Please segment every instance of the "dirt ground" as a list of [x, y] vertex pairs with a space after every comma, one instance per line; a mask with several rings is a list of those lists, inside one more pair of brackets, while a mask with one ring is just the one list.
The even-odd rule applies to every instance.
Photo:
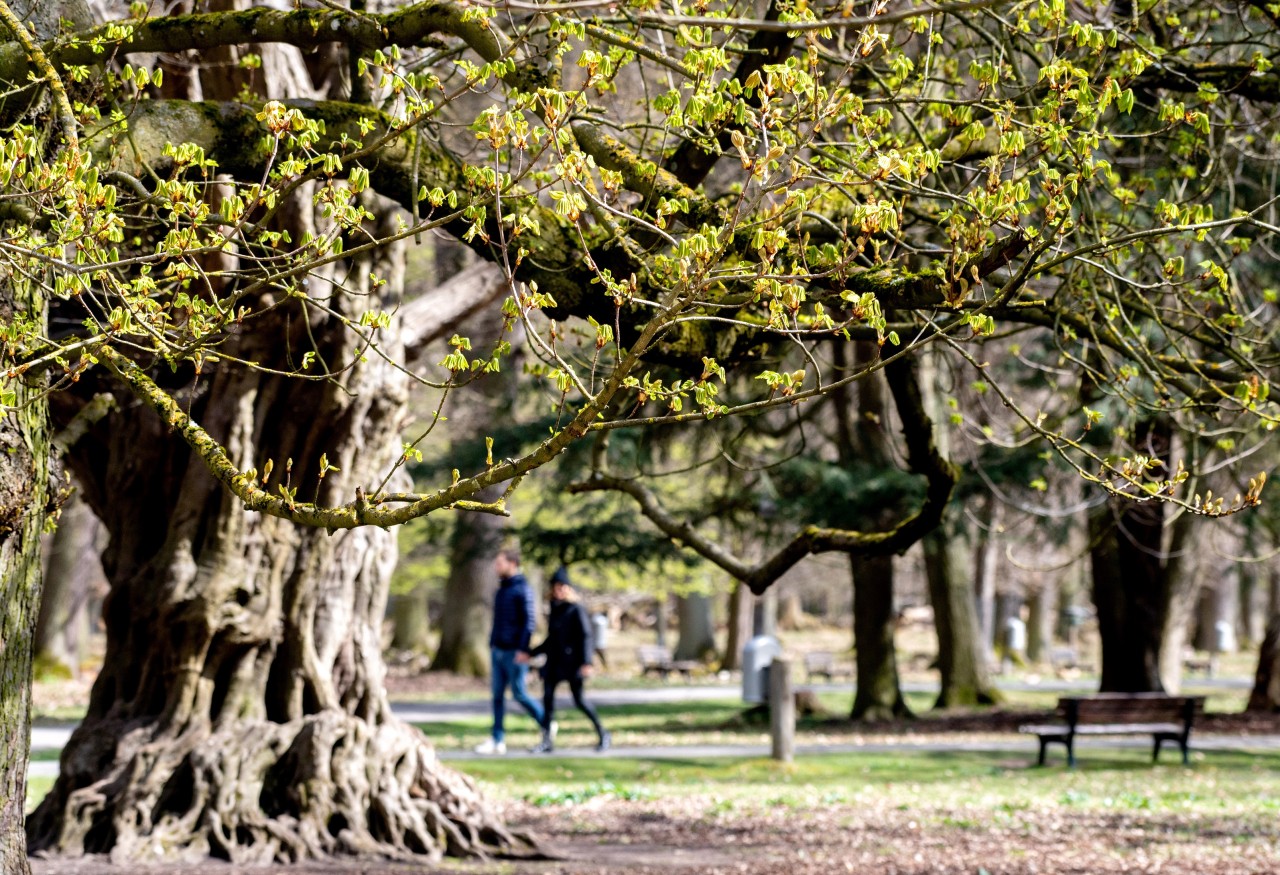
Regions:
[[[508, 821], [534, 831], [559, 859], [540, 861], [445, 862], [437, 866], [360, 862], [244, 869], [218, 863], [146, 869], [155, 875], [230, 875], [242, 872], [258, 875], [528, 875], [656, 875], [675, 872], [702, 875], [843, 875], [851, 872], [884, 875], [1102, 875], [1137, 873], [1172, 875], [1272, 875], [1280, 871], [1280, 837], [1274, 817], [1252, 812], [1193, 817], [1146, 811], [1094, 812], [1051, 808], [993, 812], [976, 805], [971, 811], [905, 810], [843, 803], [798, 810], [765, 802], [742, 810], [724, 810], [711, 795], [675, 799], [624, 801], [603, 797], [570, 807], [535, 807], [523, 802], [506, 803]], [[36, 875], [124, 875], [138, 870], [112, 866], [100, 860], [37, 861], [33, 865]]]

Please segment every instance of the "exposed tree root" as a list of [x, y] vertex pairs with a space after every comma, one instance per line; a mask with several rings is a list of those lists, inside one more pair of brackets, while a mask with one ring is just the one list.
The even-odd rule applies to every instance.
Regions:
[[320, 859], [337, 856], [438, 860], [441, 856], [539, 856], [539, 849], [531, 837], [509, 831], [489, 810], [471, 778], [442, 766], [427, 738], [418, 729], [396, 721], [371, 724], [334, 710], [284, 724], [238, 719], [224, 729], [166, 732], [155, 727], [95, 724], [81, 729], [67, 750], [59, 783], [28, 825], [32, 851], [59, 854], [109, 853], [113, 863], [195, 861], [211, 856], [242, 865]]

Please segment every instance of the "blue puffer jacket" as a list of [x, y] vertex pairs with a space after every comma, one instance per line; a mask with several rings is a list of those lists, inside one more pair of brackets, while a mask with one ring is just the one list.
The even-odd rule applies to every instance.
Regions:
[[495, 596], [492, 629], [489, 643], [491, 647], [504, 650], [528, 651], [536, 620], [536, 609], [532, 591], [525, 577], [519, 573], [501, 581]]

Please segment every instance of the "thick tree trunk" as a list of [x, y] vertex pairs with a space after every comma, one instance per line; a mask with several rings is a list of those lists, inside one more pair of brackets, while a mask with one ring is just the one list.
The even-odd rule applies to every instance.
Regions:
[[1237, 602], [1238, 606], [1237, 621], [1237, 632], [1241, 649], [1250, 649], [1265, 635], [1264, 618], [1258, 608], [1260, 591], [1259, 582], [1259, 567], [1251, 563], [1242, 563], [1237, 566], [1238, 580]]
[[1261, 647], [1254, 685], [1246, 707], [1246, 711], [1271, 713], [1280, 712], [1280, 612], [1274, 612], [1269, 621]]
[[1254, 712], [1280, 712], [1280, 569], [1272, 567], [1268, 571], [1268, 622], [1260, 650], [1255, 682], [1245, 710]]
[[742, 666], [742, 650], [751, 633], [752, 596], [749, 589], [740, 582], [736, 582], [729, 595], [728, 630], [725, 649], [720, 667], [723, 671], [733, 671], [740, 670]]
[[778, 625], [780, 629], [788, 631], [800, 631], [812, 628], [814, 621], [806, 613], [799, 593], [793, 590], [789, 590], [780, 596]]
[[662, 593], [656, 598], [655, 615], [655, 625], [656, 643], [660, 646], [666, 647], [668, 643], [669, 607], [669, 594]]
[[925, 570], [934, 614], [939, 646], [938, 661], [941, 677], [940, 691], [935, 708], [946, 708], [993, 704], [999, 700], [998, 692], [991, 683], [979, 639], [979, 629], [972, 586], [971, 547], [959, 527], [956, 513], [949, 513], [946, 523], [924, 538]]
[[1054, 622], [1057, 603], [1057, 581], [1047, 578], [1030, 594], [1029, 603], [1028, 636], [1027, 657], [1030, 663], [1040, 663], [1044, 661], [1053, 641]]
[[998, 542], [995, 529], [1000, 525], [1001, 507], [995, 495], [988, 495], [979, 507], [979, 526], [975, 543], [974, 579], [975, 583], [975, 600], [982, 660], [989, 666], [995, 665], [994, 648], [998, 633], [996, 621], [996, 583], [998, 560]]
[[[441, 640], [431, 666], [433, 670], [448, 671], [475, 677], [487, 676], [489, 669], [489, 637], [491, 622], [491, 607], [498, 582], [492, 564], [506, 531], [506, 518], [485, 514], [474, 514], [457, 518], [451, 545], [450, 568], [444, 594], [444, 607], [441, 618]], [[501, 496], [501, 487], [481, 493], [480, 500], [489, 501]]]
[[1194, 551], [1191, 545], [1197, 532], [1197, 517], [1183, 513], [1175, 519], [1164, 551], [1162, 604], [1163, 612], [1159, 649], [1159, 670], [1162, 689], [1174, 694], [1181, 690], [1184, 647], [1190, 620], [1200, 587], [1200, 580], [1194, 565], [1188, 558]]
[[[31, 720], [31, 666], [33, 635], [39, 606], [41, 573], [41, 534], [51, 507], [51, 455], [47, 405], [41, 396], [42, 386], [20, 381], [7, 384], [16, 392], [15, 409], [0, 418], [0, 871], [10, 875], [24, 875], [29, 871], [23, 823]], [[18, 311], [37, 316], [37, 324], [43, 323], [44, 303], [40, 290], [24, 291], [6, 283], [0, 286], [0, 322], [10, 322]], [[11, 366], [0, 357], [0, 366]]]
[[673, 658], [679, 660], [702, 660], [709, 656], [714, 656], [716, 649], [711, 599], [707, 595], [699, 593], [691, 593], [677, 599], [677, 612], [679, 628], [679, 635]]
[[63, 505], [57, 529], [52, 536], [45, 565], [43, 589], [34, 642], [36, 664], [43, 670], [55, 669], [78, 675], [89, 633], [89, 614], [88, 605], [98, 561], [95, 544], [99, 523], [86, 504], [73, 494]]
[[[395, 553], [395, 534], [375, 528], [326, 533], [245, 512], [148, 408], [122, 403], [121, 412], [74, 448], [70, 458], [89, 501], [112, 535], [103, 562], [112, 588], [105, 607], [107, 654], [85, 717], [63, 752], [56, 786], [27, 823], [32, 849], [62, 854], [109, 853], [115, 861], [190, 860], [212, 856], [243, 864], [354, 854], [399, 857], [518, 851], [527, 845], [503, 827], [470, 779], [442, 767], [423, 733], [393, 718], [385, 693], [380, 632]], [[182, 400], [243, 469], [275, 460], [274, 479], [328, 504], [348, 500], [358, 486], [374, 493], [397, 457], [407, 394], [404, 374], [373, 355], [331, 380], [308, 382], [224, 366], [205, 376]], [[362, 352], [340, 318], [311, 319], [281, 307], [278, 331], [262, 326], [235, 349], [243, 359], [288, 369], [288, 355], [312, 337], [326, 362], [350, 362]], [[352, 320], [369, 307], [395, 313], [401, 276], [394, 252], [377, 264], [356, 264], [345, 280], [358, 294], [329, 297], [329, 306]], [[400, 356], [395, 322], [378, 332], [383, 351], [394, 361]], [[376, 292], [367, 285], [371, 270], [388, 281]], [[321, 452], [336, 469], [318, 478]]]
[[1159, 669], [1159, 654], [1164, 611], [1160, 532], [1163, 515], [1158, 504], [1118, 504], [1108, 501], [1089, 513], [1091, 543], [1092, 595], [1096, 609], [1102, 648], [1101, 690], [1105, 692], [1150, 692], [1163, 690]]
[[391, 609], [393, 628], [391, 647], [396, 650], [421, 654], [428, 650], [430, 626], [426, 584], [419, 584], [410, 591], [393, 596]]
[[850, 556], [854, 593], [854, 628], [856, 652], [856, 691], [851, 713], [852, 720], [883, 720], [910, 715], [900, 688], [894, 643], [895, 617], [893, 607], [893, 561], [891, 556]]

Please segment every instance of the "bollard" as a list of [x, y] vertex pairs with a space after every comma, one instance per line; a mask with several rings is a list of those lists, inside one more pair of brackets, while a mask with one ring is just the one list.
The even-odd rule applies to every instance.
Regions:
[[769, 694], [772, 748], [772, 758], [784, 762], [790, 762], [794, 759], [796, 715], [795, 697], [792, 682], [790, 661], [782, 658], [775, 658], [770, 666], [769, 677]]

